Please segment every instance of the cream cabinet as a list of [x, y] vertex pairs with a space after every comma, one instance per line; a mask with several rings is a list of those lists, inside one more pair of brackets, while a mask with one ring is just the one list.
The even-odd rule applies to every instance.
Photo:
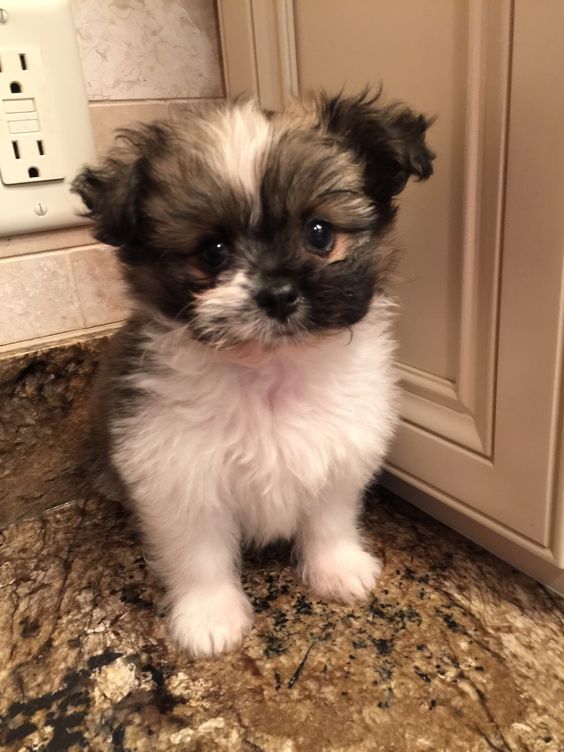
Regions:
[[564, 549], [562, 401], [564, 200], [564, 2], [557, 0], [313, 0], [219, 0], [219, 11], [228, 94], [253, 91], [266, 107], [280, 107], [290, 96], [314, 89], [357, 91], [367, 85], [377, 88], [382, 82], [387, 99], [403, 99], [415, 108], [438, 117], [428, 137], [437, 155], [435, 176], [427, 184], [411, 185], [403, 194], [398, 236], [406, 250], [396, 291], [403, 311], [398, 327], [401, 349], [398, 365], [404, 388], [402, 423], [389, 460], [384, 482], [403, 496], [557, 590], [564, 590]]

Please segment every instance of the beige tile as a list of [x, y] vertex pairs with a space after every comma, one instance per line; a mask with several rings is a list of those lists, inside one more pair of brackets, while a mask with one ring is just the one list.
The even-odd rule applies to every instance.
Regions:
[[90, 102], [90, 113], [95, 139], [99, 154], [103, 155], [112, 144], [114, 140], [116, 130], [123, 127], [133, 126], [141, 122], [150, 122], [156, 120], [183, 119], [192, 112], [200, 110], [222, 100], [222, 98], [214, 99], [187, 99], [135, 102]]
[[82, 249], [71, 252], [70, 259], [75, 288], [86, 327], [92, 327], [121, 321], [127, 317], [129, 308], [125, 295], [124, 288], [116, 256], [114, 250], [106, 246], [97, 246], [92, 248]]
[[98, 154], [104, 154], [112, 144], [116, 129], [132, 125], [136, 123], [168, 118], [168, 104], [163, 101], [151, 101], [147, 102], [109, 103], [90, 103], [90, 113]]
[[168, 116], [173, 120], [183, 121], [190, 117], [193, 112], [200, 112], [206, 108], [223, 101], [223, 98], [216, 98], [214, 99], [195, 99], [173, 100], [169, 100], [168, 105]]
[[0, 259], [8, 257], [62, 249], [93, 244], [95, 241], [91, 234], [89, 223], [88, 225], [44, 232], [27, 234], [4, 238], [0, 238]]
[[142, 99], [221, 96], [223, 88], [215, 4], [212, 0], [73, 0], [73, 8], [78, 40], [89, 99], [98, 101], [105, 100]]
[[67, 250], [60, 252], [0, 260], [0, 344], [4, 345], [80, 328], [84, 325], [74, 288]]

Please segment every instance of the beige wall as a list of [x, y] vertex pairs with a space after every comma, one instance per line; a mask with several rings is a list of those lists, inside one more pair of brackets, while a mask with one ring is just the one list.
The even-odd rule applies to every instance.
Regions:
[[[111, 142], [114, 129], [133, 121], [182, 116], [184, 109], [195, 100], [223, 97], [223, 84], [216, 18], [215, 0], [73, 0], [73, 8], [90, 106], [92, 123], [98, 151], [103, 152]], [[79, 333], [104, 328], [123, 319], [127, 311], [112, 250], [94, 242], [86, 226], [10, 238], [0, 238], [0, 352], [34, 346], [37, 340], [72, 337]]]

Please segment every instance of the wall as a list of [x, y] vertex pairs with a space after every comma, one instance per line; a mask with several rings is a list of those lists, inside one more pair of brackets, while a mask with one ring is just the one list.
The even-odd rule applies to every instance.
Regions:
[[[220, 98], [224, 94], [214, 0], [72, 0], [78, 39], [90, 105], [91, 118], [98, 151], [102, 153], [111, 142], [114, 129], [134, 121], [179, 117], [196, 100]], [[102, 330], [123, 319], [127, 311], [112, 250], [95, 242], [86, 226], [10, 238], [0, 238], [0, 352], [32, 348], [46, 341], [73, 338], [80, 334]]]

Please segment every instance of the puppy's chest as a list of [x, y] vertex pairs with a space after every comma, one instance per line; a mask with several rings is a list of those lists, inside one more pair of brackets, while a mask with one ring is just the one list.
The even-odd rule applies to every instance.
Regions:
[[[373, 429], [376, 418], [371, 407], [371, 385], [374, 377], [369, 373], [352, 373], [335, 374], [330, 364], [309, 368], [299, 364], [279, 362], [260, 370], [229, 370], [183, 386], [190, 391], [190, 398], [176, 403], [174, 413], [177, 429], [184, 432], [190, 445], [204, 441], [208, 451], [223, 456], [227, 466], [249, 469], [255, 477], [264, 475], [264, 481], [278, 482], [278, 475], [308, 478], [315, 484], [325, 477], [330, 467], [350, 453], [374, 449]], [[201, 421], [201, 414], [207, 414], [207, 420]]]
[[134, 404], [113, 423], [114, 463], [125, 481], [134, 488], [142, 503], [152, 504], [154, 500], [188, 498], [191, 504], [214, 497], [227, 500], [236, 509], [249, 536], [265, 541], [280, 535], [291, 535], [303, 505], [321, 497], [330, 480], [345, 477], [351, 484], [364, 484], [378, 465], [393, 427], [393, 381], [387, 351], [372, 347], [367, 351], [338, 350], [329, 358], [311, 357], [303, 362], [277, 362], [256, 370], [235, 365], [190, 361], [181, 369], [164, 368], [147, 373], [137, 373], [132, 384], [138, 396]]

